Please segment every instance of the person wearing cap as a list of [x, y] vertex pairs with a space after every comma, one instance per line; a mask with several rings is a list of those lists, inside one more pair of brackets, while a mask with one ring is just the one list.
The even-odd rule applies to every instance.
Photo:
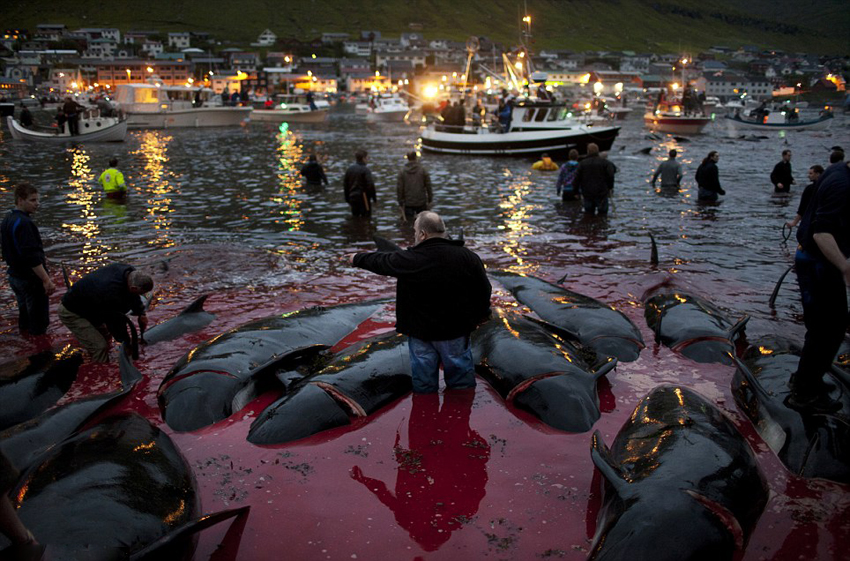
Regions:
[[843, 160], [843, 151], [834, 149], [829, 159], [833, 163], [826, 169], [817, 182], [811, 202], [807, 205], [797, 231], [798, 248], [795, 258], [795, 267], [800, 287], [806, 333], [800, 360], [796, 371], [788, 382], [791, 392], [787, 401], [788, 405], [797, 409], [816, 412], [832, 412], [841, 408], [841, 403], [829, 395], [832, 387], [825, 383], [824, 376], [829, 370], [844, 338], [848, 323], [848, 307], [846, 291], [850, 281], [850, 168]]

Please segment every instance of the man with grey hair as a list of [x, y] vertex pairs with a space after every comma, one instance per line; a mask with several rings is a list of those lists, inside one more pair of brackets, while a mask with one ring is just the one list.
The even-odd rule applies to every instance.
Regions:
[[132, 266], [121, 263], [115, 263], [93, 271], [74, 284], [63, 297], [58, 309], [58, 315], [63, 324], [70, 330], [95, 362], [109, 362], [109, 334], [121, 343], [127, 340], [126, 319], [125, 314], [131, 312], [138, 317], [139, 330], [143, 333], [148, 322], [141, 295], [153, 289], [153, 282], [150, 276], [135, 270]]
[[413, 391], [417, 393], [433, 393], [438, 391], [439, 367], [442, 363], [446, 385], [450, 389], [466, 389], [475, 387], [474, 367], [469, 337], [474, 328], [489, 316], [491, 287], [480, 259], [477, 255], [463, 246], [463, 241], [449, 239], [443, 221], [439, 215], [429, 210], [418, 214], [414, 224], [415, 245], [403, 251], [350, 254], [349, 259], [351, 264], [378, 274], [397, 278], [396, 330], [409, 336], [409, 351], [413, 380]]

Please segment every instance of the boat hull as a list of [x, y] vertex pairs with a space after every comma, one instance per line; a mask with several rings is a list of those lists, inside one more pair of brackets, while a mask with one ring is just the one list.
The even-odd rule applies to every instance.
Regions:
[[366, 115], [367, 121], [380, 122], [402, 122], [409, 111], [407, 110], [401, 110], [399, 111], [388, 111], [384, 112], [372, 111], [367, 111]]
[[326, 121], [328, 117], [329, 111], [325, 110], [306, 111], [292, 112], [284, 110], [262, 110], [254, 109], [250, 116], [251, 122], [263, 122], [280, 123], [284, 122], [293, 123], [321, 123]]
[[683, 135], [694, 134], [700, 134], [703, 130], [712, 120], [708, 117], [697, 117], [657, 116], [650, 114], [644, 116], [645, 125], [653, 131], [666, 133]]
[[437, 131], [429, 127], [421, 135], [421, 147], [427, 151], [450, 154], [497, 156], [537, 156], [544, 151], [554, 158], [567, 156], [570, 149], [576, 148], [582, 154], [587, 153], [587, 144], [596, 143], [602, 152], [610, 149], [619, 132], [620, 127], [589, 127], [581, 126], [560, 130], [526, 131], [502, 133], [487, 132], [481, 128], [477, 132], [455, 133]]
[[829, 115], [821, 118], [815, 121], [809, 121], [794, 123], [765, 123], [749, 122], [729, 116], [725, 116], [724, 121], [729, 129], [733, 131], [743, 130], [752, 131], [791, 131], [814, 130], [825, 130], [829, 128], [833, 121], [833, 116]]
[[126, 135], [128, 124], [126, 120], [119, 120], [115, 118], [99, 118], [87, 120], [81, 120], [79, 125], [80, 134], [71, 136], [67, 131], [59, 134], [28, 129], [22, 126], [12, 117], [7, 117], [7, 122], [12, 138], [19, 140], [54, 143], [79, 142], [122, 142]]
[[134, 129], [167, 128], [187, 128], [227, 126], [238, 125], [251, 114], [252, 108], [248, 107], [203, 107], [184, 110], [177, 110], [158, 112], [126, 112], [128, 127]]

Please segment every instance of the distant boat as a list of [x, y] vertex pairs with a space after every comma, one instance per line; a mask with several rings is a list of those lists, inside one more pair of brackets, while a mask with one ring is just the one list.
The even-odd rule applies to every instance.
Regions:
[[[724, 121], [731, 132], [737, 132], [738, 130], [759, 131], [791, 131], [814, 130], [827, 130], [831, 125], [834, 118], [832, 114], [826, 114], [821, 116], [817, 119], [805, 121], [796, 121], [787, 122], [784, 115], [777, 113], [770, 113], [766, 118], [761, 121], [752, 119], [748, 119], [738, 116], [726, 116]], [[771, 119], [775, 114], [776, 118]]]
[[[371, 96], [365, 108], [365, 114], [368, 121], [385, 121], [402, 122], [410, 110], [409, 104], [396, 93], [384, 93]], [[356, 114], [364, 114], [360, 105], [355, 108]]]
[[711, 118], [703, 115], [686, 115], [678, 105], [662, 105], [654, 110], [648, 110], [644, 116], [644, 122], [647, 127], [654, 132], [659, 132], [682, 135], [700, 134], [703, 130], [712, 120]]
[[228, 106], [216, 104], [210, 89], [184, 86], [167, 86], [160, 83], [135, 83], [117, 85], [115, 100], [126, 117], [129, 128], [162, 128], [228, 126], [239, 125], [252, 111], [252, 107]]
[[568, 107], [563, 104], [528, 100], [519, 102], [513, 109], [510, 132], [501, 132], [496, 128], [468, 125], [462, 127], [432, 124], [425, 128], [421, 135], [421, 147], [427, 151], [450, 154], [498, 156], [539, 156], [544, 151], [554, 158], [567, 156], [570, 149], [577, 149], [580, 154], [587, 153], [587, 144], [596, 143], [602, 152], [610, 149], [619, 132], [620, 127], [587, 124], [574, 117]]
[[329, 114], [329, 105], [324, 101], [324, 108], [314, 101], [315, 109], [311, 109], [305, 95], [278, 95], [275, 99], [275, 105], [270, 109], [254, 109], [250, 117], [252, 122], [270, 122], [274, 123], [291, 122], [318, 123], [325, 122]]
[[7, 123], [13, 139], [40, 142], [57, 143], [76, 142], [120, 142], [124, 140], [128, 126], [128, 121], [114, 117], [96, 117], [79, 119], [79, 134], [71, 135], [66, 125], [60, 133], [58, 129], [39, 128], [33, 129], [23, 127], [14, 117], [8, 116]]

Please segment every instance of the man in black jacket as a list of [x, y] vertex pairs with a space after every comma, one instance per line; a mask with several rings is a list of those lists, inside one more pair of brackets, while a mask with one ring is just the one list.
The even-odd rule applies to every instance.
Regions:
[[790, 192], [790, 188], [795, 182], [792, 176], [791, 159], [791, 150], [787, 149], [782, 151], [782, 160], [776, 164], [770, 176], [771, 181], [774, 185], [775, 193], [786, 193]]
[[308, 163], [303, 166], [300, 171], [300, 175], [305, 178], [306, 185], [312, 187], [320, 187], [323, 185], [328, 186], [328, 181], [324, 171], [322, 165], [318, 163], [317, 158], [315, 154], [311, 154], [308, 159]]
[[587, 147], [587, 157], [579, 163], [573, 184], [582, 195], [584, 208], [584, 212], [589, 215], [596, 213], [601, 216], [607, 215], [609, 193], [613, 191], [616, 169], [612, 163], [600, 155], [598, 145], [590, 142]]
[[143, 333], [148, 321], [143, 303], [140, 296], [153, 289], [153, 282], [150, 276], [137, 271], [132, 266], [122, 263], [115, 263], [98, 269], [79, 280], [64, 295], [58, 310], [59, 319], [75, 336], [90, 355], [94, 362], [109, 362], [109, 344], [107, 333], [112, 335], [118, 342], [127, 340], [125, 314], [130, 311], [138, 317], [139, 330]]
[[368, 218], [371, 214], [372, 206], [376, 200], [376, 191], [371, 172], [367, 167], [368, 153], [364, 150], [357, 150], [355, 154], [356, 163], [352, 164], [346, 171], [343, 182], [345, 201], [350, 205], [353, 216], [364, 216]]
[[447, 388], [453, 389], [473, 388], [475, 384], [474, 369], [469, 337], [475, 327], [489, 316], [491, 287], [480, 259], [475, 253], [463, 247], [463, 242], [448, 239], [443, 221], [437, 213], [427, 211], [419, 214], [414, 224], [415, 245], [403, 251], [351, 254], [350, 261], [353, 265], [381, 275], [397, 277], [397, 331], [408, 335], [414, 393], [432, 393], [438, 391], [438, 367], [442, 364]]
[[49, 304], [48, 296], [55, 291], [55, 285], [49, 277], [46, 268], [46, 260], [39, 230], [30, 217], [39, 209], [39, 194], [37, 189], [29, 183], [21, 183], [15, 187], [15, 208], [9, 212], [0, 226], [2, 237], [2, 256], [8, 266], [9, 283], [16, 298], [19, 310], [19, 329], [32, 335], [40, 335], [46, 332], [49, 321], [48, 308]]

